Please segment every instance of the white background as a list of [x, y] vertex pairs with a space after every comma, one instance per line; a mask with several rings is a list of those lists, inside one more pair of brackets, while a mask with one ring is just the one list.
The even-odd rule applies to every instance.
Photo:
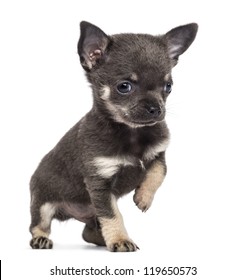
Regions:
[[[245, 119], [244, 78], [245, 22], [243, 1], [176, 1], [119, 1], [77, 0], [15, 1], [7, 0], [0, 3], [0, 92], [1, 96], [0, 109], [1, 134], [0, 157], [1, 165], [0, 210], [0, 257], [2, 261], [3, 279], [61, 279], [49, 275], [49, 270], [56, 265], [62, 268], [74, 266], [78, 268], [101, 267], [135, 268], [142, 272], [133, 277], [120, 276], [120, 279], [228, 279], [245, 280], [244, 242], [245, 186], [244, 174], [245, 142], [244, 123]], [[142, 214], [133, 203], [131, 194], [122, 199], [119, 204], [129, 233], [141, 250], [134, 253], [111, 253], [103, 249], [88, 245], [81, 239], [83, 224], [73, 221], [63, 223], [53, 222], [51, 239], [55, 242], [54, 250], [43, 251], [31, 250], [28, 244], [31, 237], [28, 230], [30, 220], [29, 209], [29, 180], [41, 158], [54, 146], [64, 133], [80, 119], [91, 107], [91, 94], [76, 52], [76, 46], [79, 35], [79, 23], [83, 19], [97, 25], [108, 34], [125, 32], [161, 34], [178, 25], [194, 22], [200, 24], [196, 40], [187, 52], [180, 57], [179, 63], [173, 71], [174, 87], [168, 102], [168, 112], [167, 119], [172, 135], [171, 143], [167, 153], [168, 175], [157, 195], [149, 212]], [[198, 277], [143, 276], [144, 266], [198, 266]], [[68, 276], [63, 279], [80, 279]]]

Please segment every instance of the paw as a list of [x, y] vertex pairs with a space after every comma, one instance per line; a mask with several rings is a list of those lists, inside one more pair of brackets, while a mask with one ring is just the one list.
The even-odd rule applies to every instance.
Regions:
[[109, 245], [106, 247], [112, 252], [131, 252], [135, 251], [140, 248], [133, 242], [133, 241], [125, 239], [126, 240], [122, 239], [124, 240], [120, 240]]
[[133, 199], [138, 208], [144, 212], [146, 212], [150, 207], [152, 203], [154, 196], [152, 193], [146, 190], [141, 189], [143, 188], [137, 188], [133, 197]]
[[95, 244], [99, 246], [106, 246], [105, 242], [100, 229], [94, 228], [90, 228], [86, 225], [83, 231], [82, 236], [83, 238], [86, 242]]
[[46, 237], [41, 236], [33, 238], [30, 242], [30, 247], [31, 245], [32, 249], [52, 249], [53, 245], [53, 244], [52, 240], [51, 240]]

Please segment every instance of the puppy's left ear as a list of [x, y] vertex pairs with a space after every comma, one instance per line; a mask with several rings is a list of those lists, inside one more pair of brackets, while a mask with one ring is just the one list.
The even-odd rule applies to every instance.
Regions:
[[194, 40], [198, 29], [198, 25], [196, 23], [193, 23], [189, 24], [177, 27], [169, 31], [169, 32], [164, 35], [164, 39], [166, 40], [167, 44], [169, 57], [173, 60], [173, 64], [175, 65], [178, 61], [178, 57], [187, 50]]
[[80, 24], [80, 37], [78, 43], [78, 55], [79, 53], [81, 63], [84, 69], [88, 71], [92, 69], [98, 62], [104, 58], [105, 51], [109, 43], [109, 38], [101, 29], [94, 25], [88, 22], [84, 21], [83, 20]]

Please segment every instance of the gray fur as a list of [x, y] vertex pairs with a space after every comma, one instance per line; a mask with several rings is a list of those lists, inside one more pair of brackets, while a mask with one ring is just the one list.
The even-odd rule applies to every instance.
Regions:
[[[78, 45], [78, 52], [81, 63], [92, 86], [94, 101], [92, 109], [75, 126], [69, 130], [53, 149], [44, 157], [33, 175], [30, 182], [31, 200], [31, 215], [32, 219], [30, 228], [33, 238], [30, 243], [33, 248], [52, 248], [52, 241], [48, 239], [52, 219], [56, 218], [62, 221], [72, 217], [87, 224], [82, 235], [86, 241], [100, 245], [106, 245], [110, 251], [134, 251], [138, 247], [127, 237], [121, 241], [118, 234], [113, 235], [114, 230], [118, 233], [117, 229], [112, 229], [110, 235], [102, 222], [115, 218], [121, 221], [112, 202], [113, 196], [117, 199], [133, 190], [137, 191], [146, 179], [148, 172], [153, 172], [154, 163], [158, 162], [159, 175], [164, 176], [166, 172], [164, 143], [168, 142], [169, 132], [164, 119], [165, 115], [165, 103], [169, 92], [166, 91], [166, 84], [172, 84], [171, 69], [177, 62], [178, 56], [184, 52], [194, 40], [197, 30], [197, 24], [191, 24], [174, 29], [162, 36], [155, 36], [144, 34], [121, 34], [109, 36], [97, 27], [87, 22], [82, 22], [80, 39]], [[132, 92], [122, 95], [118, 90], [119, 84], [127, 81], [132, 87]], [[53, 212], [52, 218], [47, 212], [51, 208]], [[111, 234], [116, 241], [111, 241]]]

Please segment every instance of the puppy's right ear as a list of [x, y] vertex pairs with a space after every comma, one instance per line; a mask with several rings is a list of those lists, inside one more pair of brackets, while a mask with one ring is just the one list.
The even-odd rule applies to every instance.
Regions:
[[94, 25], [89, 23], [83, 20], [80, 24], [80, 38], [78, 42], [78, 55], [79, 53], [81, 63], [84, 69], [88, 71], [92, 69], [104, 56], [105, 51], [108, 45], [110, 40], [108, 36], [99, 28]]

